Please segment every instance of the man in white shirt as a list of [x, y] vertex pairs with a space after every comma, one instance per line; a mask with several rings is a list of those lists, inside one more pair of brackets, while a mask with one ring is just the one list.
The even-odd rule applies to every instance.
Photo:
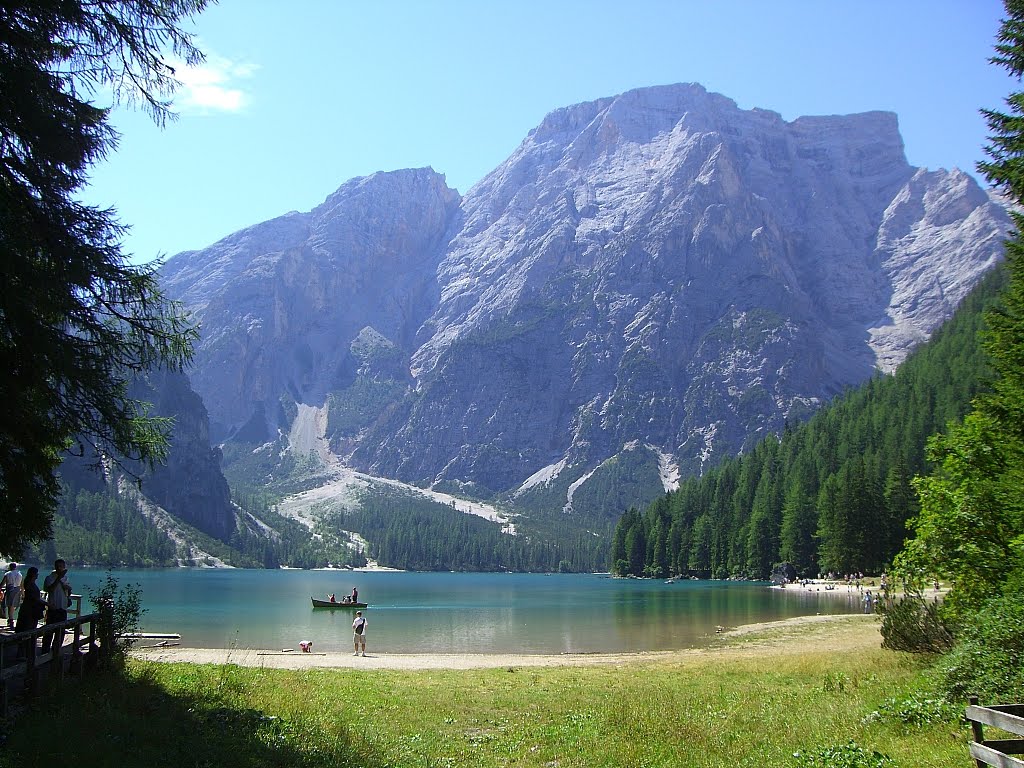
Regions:
[[357, 611], [353, 623], [353, 639], [355, 651], [354, 655], [359, 656], [361, 650], [364, 657], [366, 648], [366, 632], [367, 620], [363, 616], [361, 611]]
[[[47, 603], [46, 624], [56, 624], [67, 620], [67, 610], [70, 603], [71, 587], [66, 578], [67, 572], [65, 560], [59, 559], [54, 562], [54, 571], [49, 574], [44, 581], [44, 588], [47, 593]], [[60, 629], [46, 633], [43, 637], [41, 652], [46, 653], [52, 649], [57, 652], [62, 647], [65, 631]]]
[[18, 608], [21, 602], [21, 591], [23, 576], [19, 570], [17, 562], [11, 562], [1, 581], [4, 589], [4, 601], [7, 617], [7, 621], [8, 629], [13, 629], [15, 616]]

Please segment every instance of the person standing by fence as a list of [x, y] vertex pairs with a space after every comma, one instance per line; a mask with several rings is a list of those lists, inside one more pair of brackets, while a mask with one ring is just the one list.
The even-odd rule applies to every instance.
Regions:
[[[44, 587], [47, 592], [46, 606], [47, 604], [46, 624], [57, 624], [67, 620], [67, 611], [70, 603], [71, 587], [66, 578], [67, 572], [65, 560], [59, 559], [54, 562], [54, 571], [44, 580]], [[47, 631], [43, 638], [41, 652], [45, 653], [51, 650], [51, 643], [53, 651], [59, 651], [63, 643], [64, 635], [64, 629]]]
[[[24, 597], [18, 614], [15, 632], [18, 633], [33, 630], [37, 627], [38, 622], [43, 616], [46, 604], [42, 598], [40, 589], [37, 583], [38, 570], [35, 566], [28, 568], [24, 580]], [[34, 639], [24, 641], [19, 648], [18, 657], [28, 656], [29, 643], [34, 643]]]
[[15, 621], [15, 615], [21, 603], [21, 597], [23, 577], [16, 562], [11, 562], [1, 581], [4, 589], [4, 604], [7, 620], [7, 625], [9, 629], [13, 628]]

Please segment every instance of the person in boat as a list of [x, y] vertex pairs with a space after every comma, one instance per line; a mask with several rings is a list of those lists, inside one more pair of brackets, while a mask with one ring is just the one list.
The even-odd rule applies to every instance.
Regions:
[[329, 595], [328, 593], [329, 602], [333, 604], [334, 603], [336, 603], [336, 598], [334, 593], [330, 593]]
[[358, 591], [356, 587], [352, 588], [351, 598], [351, 602], [353, 603], [357, 603], [358, 601]]
[[354, 655], [359, 656], [361, 650], [361, 655], [365, 657], [366, 643], [366, 632], [367, 620], [363, 616], [361, 611], [356, 611], [355, 618], [352, 625], [353, 629]]

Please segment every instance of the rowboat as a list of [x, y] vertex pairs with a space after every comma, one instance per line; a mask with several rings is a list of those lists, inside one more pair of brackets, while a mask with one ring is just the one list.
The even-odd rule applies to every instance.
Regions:
[[367, 603], [359, 602], [344, 602], [340, 601], [332, 602], [328, 600], [319, 599], [311, 597], [312, 605], [313, 608], [340, 608], [359, 609], [367, 607]]

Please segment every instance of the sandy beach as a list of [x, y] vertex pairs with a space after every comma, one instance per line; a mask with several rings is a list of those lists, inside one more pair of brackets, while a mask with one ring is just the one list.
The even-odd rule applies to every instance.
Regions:
[[709, 647], [655, 652], [540, 655], [524, 654], [395, 654], [371, 649], [365, 657], [342, 653], [303, 653], [298, 650], [240, 648], [210, 649], [175, 646], [136, 648], [133, 653], [137, 658], [168, 663], [228, 664], [281, 669], [338, 668], [381, 670], [477, 669], [486, 668], [616, 665], [628, 665], [677, 662], [700, 656], [716, 655], [736, 657], [767, 653], [780, 654], [805, 652], [809, 650], [845, 653], [876, 646], [881, 642], [878, 617], [870, 615], [817, 615], [792, 618], [783, 621], [724, 628], [722, 632], [709, 639]]
[[[797, 593], [806, 592], [812, 592], [837, 597], [856, 597], [862, 601], [865, 593], [870, 592], [874, 599], [878, 599], [883, 593], [881, 587], [877, 586], [877, 579], [863, 579], [860, 586], [843, 581], [815, 580], [809, 580], [805, 583], [798, 582], [781, 585], [772, 585], [771, 589]], [[937, 588], [927, 587], [922, 594], [927, 599], [943, 599], [949, 591], [949, 586], [941, 585]], [[900, 599], [904, 594], [902, 587], [893, 585], [887, 592], [890, 599]]]

